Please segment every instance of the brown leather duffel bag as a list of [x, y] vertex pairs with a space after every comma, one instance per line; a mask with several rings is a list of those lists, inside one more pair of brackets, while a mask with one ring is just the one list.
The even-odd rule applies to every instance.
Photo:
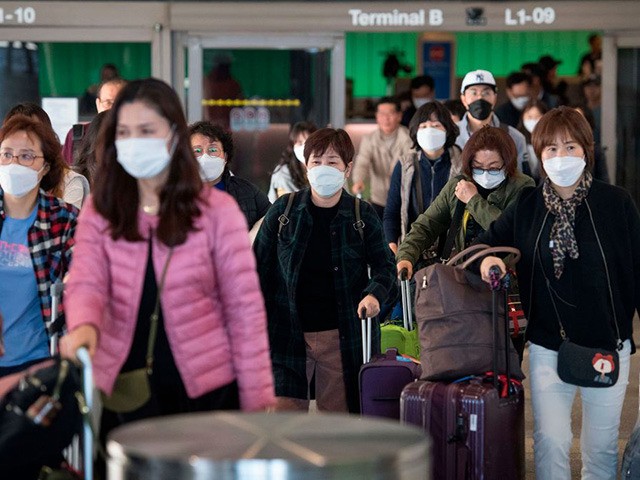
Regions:
[[[482, 375], [493, 369], [494, 333], [492, 323], [492, 291], [479, 275], [468, 270], [469, 265], [484, 256], [492, 254], [515, 254], [514, 263], [520, 258], [520, 251], [511, 247], [490, 247], [486, 245], [473, 245], [455, 256], [445, 264], [433, 264], [415, 273], [416, 287], [415, 308], [421, 347], [422, 379], [436, 381], [454, 380], [471, 375]], [[509, 339], [511, 377], [518, 379], [524, 378], [516, 351]], [[504, 373], [506, 368], [504, 345], [501, 341], [498, 347], [498, 372]], [[498, 319], [505, 319], [504, 299], [497, 302], [499, 306]], [[499, 339], [504, 338], [505, 322], [499, 322]], [[465, 257], [469, 258], [463, 263], [457, 264]], [[506, 292], [499, 292], [502, 298]]]

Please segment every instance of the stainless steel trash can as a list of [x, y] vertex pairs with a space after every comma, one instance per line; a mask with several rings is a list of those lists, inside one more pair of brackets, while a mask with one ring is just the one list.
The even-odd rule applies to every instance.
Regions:
[[206, 479], [243, 480], [326, 480], [381, 480], [385, 479], [424, 480], [430, 478], [430, 446], [428, 440], [420, 430], [390, 421], [335, 414], [257, 413], [248, 414], [219, 412], [182, 415], [145, 420], [120, 427], [108, 435], [108, 480], [202, 480]]

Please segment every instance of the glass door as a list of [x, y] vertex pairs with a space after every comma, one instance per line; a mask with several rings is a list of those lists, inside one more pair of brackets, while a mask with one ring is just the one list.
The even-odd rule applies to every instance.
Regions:
[[189, 123], [204, 119], [222, 126], [232, 132], [235, 152], [232, 167], [233, 173], [254, 183], [266, 192], [271, 172], [277, 164], [286, 145], [290, 126], [299, 121], [314, 122], [319, 128], [327, 125], [344, 126], [344, 40], [342, 36], [230, 36], [186, 36], [187, 81], [184, 86]]
[[616, 183], [629, 191], [634, 199], [637, 206], [640, 206], [640, 61], [640, 45], [633, 47], [619, 48], [617, 54], [618, 63], [617, 74], [617, 94], [616, 109], [617, 113], [616, 144], [616, 164], [617, 168]]

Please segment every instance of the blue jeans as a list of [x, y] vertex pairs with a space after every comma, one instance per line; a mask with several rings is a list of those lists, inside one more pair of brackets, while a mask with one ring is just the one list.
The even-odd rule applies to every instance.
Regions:
[[630, 352], [630, 341], [626, 340], [619, 354], [620, 371], [617, 383], [610, 388], [586, 388], [564, 383], [557, 375], [557, 352], [532, 343], [529, 349], [530, 380], [532, 408], [534, 420], [534, 454], [537, 480], [571, 480], [569, 453], [573, 436], [571, 430], [571, 412], [576, 393], [579, 389], [582, 403], [582, 424], [580, 441], [582, 460], [581, 479], [586, 480], [615, 480], [617, 476], [618, 444], [620, 417], [629, 376]]

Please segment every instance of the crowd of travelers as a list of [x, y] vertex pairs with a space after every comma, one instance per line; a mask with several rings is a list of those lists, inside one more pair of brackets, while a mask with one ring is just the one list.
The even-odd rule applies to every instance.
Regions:
[[[54, 306], [65, 316], [66, 330], [60, 341], [60, 354], [73, 358], [81, 345], [89, 349], [104, 407], [100, 423], [101, 438], [120, 425], [139, 419], [178, 413], [218, 410], [308, 411], [311, 398], [320, 411], [359, 413], [358, 373], [363, 361], [359, 313], [386, 316], [398, 300], [397, 278], [402, 270], [411, 275], [428, 262], [438, 239], [450, 229], [458, 204], [465, 206], [460, 229], [455, 235], [456, 252], [476, 243], [517, 247], [523, 255], [517, 269], [523, 306], [530, 322], [527, 330], [536, 473], [542, 479], [568, 478], [572, 404], [578, 390], [583, 400], [582, 452], [583, 478], [615, 478], [621, 408], [629, 376], [629, 356], [633, 351], [632, 320], [640, 299], [640, 217], [627, 191], [610, 184], [600, 140], [598, 52], [580, 62], [584, 105], [566, 106], [556, 71], [559, 62], [547, 55], [506, 77], [507, 103], [497, 106], [497, 82], [489, 70], [469, 71], [462, 80], [459, 97], [443, 103], [434, 99], [434, 80], [424, 75], [411, 81], [411, 103], [404, 111], [398, 98], [382, 97], [375, 106], [376, 129], [362, 139], [358, 152], [346, 131], [302, 122], [294, 124], [267, 193], [233, 173], [234, 138], [224, 127], [207, 120], [188, 125], [179, 98], [172, 88], [156, 78], [126, 82], [118, 77], [105, 80], [95, 93], [98, 112], [75, 149], [71, 131], [62, 147], [45, 112], [37, 104], [17, 104], [7, 115], [0, 130], [0, 313], [3, 318], [4, 355], [0, 356], [0, 377], [18, 372], [50, 356], [47, 323], [52, 315], [51, 285], [64, 282], [64, 300]], [[582, 346], [619, 349], [619, 381], [611, 388], [589, 389], [566, 383], [557, 376], [558, 351], [566, 334]], [[123, 407], [115, 398], [122, 378], [145, 368], [151, 394], [144, 402]], [[503, 258], [485, 257], [478, 269], [487, 282], [491, 266], [507, 272]], [[375, 321], [371, 340], [379, 345], [380, 325]]]

